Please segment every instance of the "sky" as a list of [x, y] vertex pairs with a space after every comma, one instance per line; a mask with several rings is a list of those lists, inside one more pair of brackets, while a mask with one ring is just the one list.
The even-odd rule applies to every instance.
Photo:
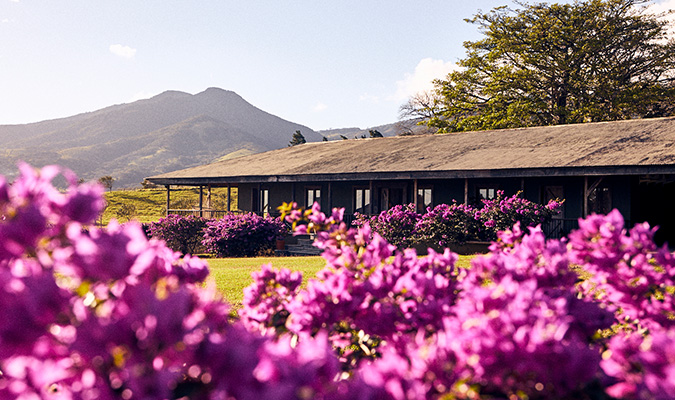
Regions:
[[[414, 93], [432, 88], [432, 79], [444, 77], [466, 53], [462, 42], [479, 39], [481, 35], [476, 26], [463, 21], [481, 11], [486, 12], [497, 6], [514, 4], [508, 0], [341, 0], [337, 1], [305, 0], [286, 1], [274, 0], [64, 0], [0, 0], [0, 124], [20, 124], [70, 116], [154, 96], [170, 89], [196, 94], [212, 86], [234, 91], [256, 107], [290, 121], [318, 130], [353, 127], [366, 128], [396, 122], [400, 106]], [[657, 6], [662, 9], [675, 7], [675, 0], [659, 0]]]

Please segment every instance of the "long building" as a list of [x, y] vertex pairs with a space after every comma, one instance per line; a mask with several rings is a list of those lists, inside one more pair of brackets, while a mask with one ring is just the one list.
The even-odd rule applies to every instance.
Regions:
[[150, 182], [167, 187], [167, 211], [171, 213], [170, 190], [171, 186], [191, 186], [208, 190], [214, 187], [238, 188], [238, 210], [272, 214], [282, 202], [295, 201], [307, 207], [317, 200], [323, 208], [344, 207], [348, 216], [356, 212], [374, 214], [398, 204], [415, 203], [420, 211], [441, 203], [459, 202], [472, 203], [495, 196], [498, 189], [509, 195], [521, 191], [524, 198], [537, 202], [545, 202], [552, 198], [566, 199], [561, 215], [546, 228], [548, 235], [559, 236], [574, 228], [578, 219], [591, 213], [605, 213], [616, 207], [630, 223], [646, 221], [660, 226], [657, 240], [675, 243], [675, 117], [434, 135], [407, 136], [310, 143], [199, 166], [146, 178]]

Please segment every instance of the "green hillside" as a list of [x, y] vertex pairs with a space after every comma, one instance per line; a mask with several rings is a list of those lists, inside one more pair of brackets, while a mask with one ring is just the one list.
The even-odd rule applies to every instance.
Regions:
[[[107, 204], [100, 222], [105, 226], [113, 218], [123, 222], [133, 219], [142, 222], [150, 222], [158, 220], [166, 215], [166, 190], [163, 188], [152, 189], [121, 190], [106, 192], [104, 196]], [[184, 189], [171, 189], [171, 209], [198, 209], [199, 201], [199, 188], [186, 188]], [[227, 188], [213, 188], [211, 197], [212, 209], [225, 210], [227, 206]], [[232, 197], [231, 206], [233, 210], [237, 209], [237, 188], [231, 188]], [[206, 189], [204, 195], [204, 205], [206, 201]]]

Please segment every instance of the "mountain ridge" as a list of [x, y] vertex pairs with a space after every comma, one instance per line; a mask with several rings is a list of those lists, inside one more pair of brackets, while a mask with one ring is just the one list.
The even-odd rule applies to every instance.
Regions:
[[294, 132], [299, 129], [308, 142], [315, 142], [324, 139], [321, 135], [304, 125], [288, 121], [257, 108], [232, 91], [212, 87], [194, 95], [180, 91], [168, 90], [150, 98], [111, 106], [73, 116], [19, 125], [0, 125], [0, 140], [4, 144], [0, 156], [0, 173], [12, 178], [16, 173], [16, 162], [23, 161], [37, 167], [49, 164], [59, 164], [71, 169], [85, 180], [94, 180], [106, 175], [114, 176], [117, 187], [138, 187], [144, 177], [206, 163], [234, 154], [243, 154], [270, 150], [287, 146]]

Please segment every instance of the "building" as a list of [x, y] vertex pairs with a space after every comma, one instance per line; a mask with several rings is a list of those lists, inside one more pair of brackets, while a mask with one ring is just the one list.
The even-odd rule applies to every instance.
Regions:
[[675, 243], [675, 211], [672, 207], [675, 191], [675, 118], [660, 118], [435, 135], [408, 136], [310, 143], [223, 161], [150, 177], [147, 181], [167, 187], [167, 209], [170, 210], [170, 186], [185, 186], [238, 188], [238, 209], [272, 214], [282, 202], [295, 201], [306, 207], [317, 200], [323, 208], [344, 207], [348, 216], [356, 212], [374, 214], [398, 204], [415, 203], [419, 209], [453, 201], [472, 203], [495, 196], [496, 190], [504, 190], [508, 196], [521, 190], [523, 197], [536, 202], [545, 202], [552, 198], [566, 199], [562, 213], [546, 230], [552, 237], [564, 234], [576, 226], [577, 219], [593, 212], [604, 213], [616, 207], [630, 223], [646, 221], [661, 226], [657, 239]]

